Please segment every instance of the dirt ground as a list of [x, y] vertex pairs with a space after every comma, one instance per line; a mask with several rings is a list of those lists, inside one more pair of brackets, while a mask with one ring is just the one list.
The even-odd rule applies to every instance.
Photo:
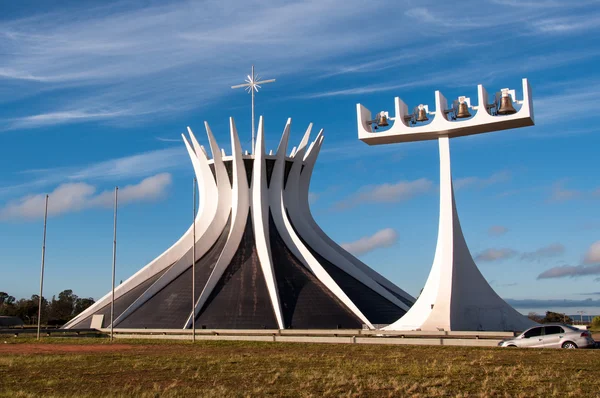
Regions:
[[71, 345], [67, 344], [35, 344], [0, 344], [0, 355], [5, 354], [26, 354], [49, 353], [83, 353], [106, 352], [120, 352], [130, 350], [134, 348], [137, 350], [144, 349], [145, 346], [124, 344], [100, 345], [87, 345], [75, 344]]

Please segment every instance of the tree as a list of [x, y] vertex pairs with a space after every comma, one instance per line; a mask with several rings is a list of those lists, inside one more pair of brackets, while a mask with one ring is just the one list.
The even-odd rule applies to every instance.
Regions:
[[551, 312], [553, 311], [547, 311], [545, 317], [540, 321], [543, 323], [561, 323], [572, 324], [573, 320], [569, 317], [561, 313]]
[[595, 316], [597, 317], [594, 317], [591, 324], [592, 328], [597, 329], [599, 329], [600, 327], [600, 316]]
[[530, 320], [534, 320], [533, 321], [538, 323], [542, 323], [544, 318], [535, 312], [529, 312], [527, 316]]
[[73, 316], [74, 317], [78, 315], [85, 310], [95, 303], [95, 300], [92, 298], [78, 298], [76, 301], [74, 309]]
[[[39, 295], [32, 295], [30, 299], [21, 299], [15, 302], [12, 309], [11, 313], [6, 314], [12, 316], [16, 316], [23, 320], [26, 324], [34, 324], [37, 322], [39, 301]], [[48, 301], [42, 297], [42, 323], [47, 323], [48, 307]]]
[[[58, 294], [58, 298], [54, 295], [50, 303], [44, 298], [42, 298], [42, 324], [63, 325], [96, 302], [91, 298], [80, 298], [71, 291], [73, 290], [67, 289]], [[30, 299], [24, 299], [17, 300], [12, 296], [5, 292], [0, 292], [0, 315], [20, 317], [26, 324], [36, 324], [37, 322], [39, 299], [39, 295], [32, 295]]]
[[50, 305], [49, 320], [52, 324], [59, 325], [65, 324], [67, 322], [73, 317], [76, 301], [77, 303], [78, 297], [69, 289], [60, 292], [58, 296], [58, 301], [54, 296]]
[[13, 316], [14, 310], [15, 297], [9, 295], [8, 293], [4, 292], [0, 292], [0, 315], [11, 316]]
[[0, 306], [5, 305], [10, 305], [14, 304], [15, 301], [15, 297], [11, 296], [7, 293], [3, 292], [0, 292]]

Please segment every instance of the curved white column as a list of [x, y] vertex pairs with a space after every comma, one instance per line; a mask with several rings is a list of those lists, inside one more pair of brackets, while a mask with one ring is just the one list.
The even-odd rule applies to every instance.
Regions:
[[[228, 183], [217, 185], [210, 169], [205, 149], [199, 144], [192, 130], [188, 127], [192, 145], [188, 141], [182, 134], [182, 137], [192, 161], [198, 184], [200, 206], [196, 219], [196, 261], [203, 257], [217, 241], [226, 225], [230, 212], [231, 187], [225, 171], [215, 170], [217, 174], [221, 174], [221, 179], [226, 179]], [[191, 238], [190, 246], [185, 254], [123, 312], [115, 320], [115, 325], [117, 325], [161, 290], [188, 269], [192, 263]], [[220, 152], [216, 154], [220, 159]]]
[[251, 191], [252, 198], [251, 205], [254, 234], [255, 243], [259, 260], [279, 328], [284, 329], [285, 327], [278, 292], [271, 252], [269, 228], [269, 207], [265, 153], [264, 132], [263, 117], [259, 117], [259, 124], [255, 147], [255, 156], [253, 164]]
[[401, 319], [383, 329], [390, 330], [421, 330], [425, 331], [448, 330], [523, 330], [536, 324], [515, 310], [497, 295], [487, 282], [472, 259], [461, 229], [456, 209], [452, 183], [449, 144], [449, 137], [439, 137], [440, 163], [440, 212], [438, 238], [434, 260], [429, 276], [421, 294], [414, 305]]
[[[191, 225], [181, 238], [165, 252], [115, 288], [115, 301], [119, 298], [140, 284], [167, 268], [180, 262], [187, 255], [191, 264], [192, 227]], [[216, 187], [208, 166], [206, 156], [202, 150], [194, 151], [184, 137], [184, 142], [191, 160], [198, 183], [199, 198], [207, 197], [216, 198]], [[215, 207], [218, 200], [213, 200], [205, 206], [201, 206], [196, 216], [195, 221], [197, 232], [197, 240], [201, 238], [214, 216]], [[63, 326], [68, 329], [108, 304], [109, 304], [113, 294], [109, 292], [94, 304]], [[128, 309], [115, 319], [115, 325], [150, 298], [149, 293], [137, 299]], [[148, 289], [155, 290], [161, 285], [160, 280], [169, 281], [169, 270]]]
[[286, 211], [283, 194], [284, 184], [285, 160], [285, 154], [289, 138], [289, 133], [291, 121], [292, 120], [288, 119], [276, 154], [276, 158], [269, 189], [269, 200], [272, 216], [277, 229], [285, 244], [298, 260], [318, 278], [343, 304], [370, 328], [374, 328], [371, 323], [318, 262], [295, 232], [287, 216]]
[[[337, 266], [345, 272], [390, 301], [406, 311], [410, 308], [409, 307], [370, 277], [368, 276], [329, 245], [312, 229], [308, 222], [310, 215], [310, 211], [306, 212], [308, 205], [308, 193], [309, 183], [304, 184], [301, 181], [303, 173], [306, 177], [308, 162], [304, 162], [306, 150], [312, 127], [312, 124], [310, 124], [295, 154], [292, 167], [289, 173], [284, 193], [284, 202], [288, 211], [289, 216], [297, 232], [304, 240], [308, 245], [327, 260]], [[314, 149], [314, 144], [322, 139], [322, 129], [310, 149]]]
[[[194, 316], [197, 316], [215, 287], [234, 256], [241, 242], [246, 227], [249, 211], [249, 190], [240, 142], [233, 118], [230, 118], [230, 128], [232, 152], [232, 169], [233, 171], [232, 200], [231, 226], [226, 243], [197, 301]], [[191, 314], [183, 328], [189, 328], [191, 324], [192, 316]]]
[[[313, 249], [329, 261], [399, 307], [404, 308], [404, 304], [378, 284], [377, 273], [371, 274], [354, 263], [351, 256], [329, 240], [316, 224], [310, 212], [308, 201], [308, 190], [315, 161], [323, 140], [322, 131], [307, 150], [312, 123], [298, 148], [293, 148], [290, 156], [286, 156], [290, 130], [290, 119], [287, 124], [276, 155], [267, 157], [276, 161], [269, 185], [267, 179], [263, 119], [260, 118], [257, 151], [254, 155], [243, 155], [234, 121], [230, 119], [232, 155], [226, 157], [224, 151], [220, 149], [207, 123], [205, 125], [213, 159], [209, 160], [205, 148], [199, 144], [189, 126], [189, 139], [183, 138], [197, 178], [200, 204], [194, 222], [197, 240], [192, 243], [192, 226], [173, 246], [115, 289], [115, 295], [117, 299], [162, 271], [162, 276], [133, 298], [131, 305], [114, 320], [117, 325], [146, 303], [160, 291], [189, 269], [191, 264], [205, 256], [223, 234], [227, 233], [227, 240], [215, 264], [209, 264], [211, 272], [197, 299], [195, 309], [184, 313], [189, 315], [183, 328], [189, 327], [194, 316], [199, 314], [230, 264], [241, 244], [247, 225], [248, 216], [251, 210], [256, 251], [277, 323], [280, 328], [285, 328], [276, 278], [276, 265], [272, 257], [270, 242], [270, 211], [278, 233], [289, 250], [344, 306], [370, 328], [374, 327], [312, 254]], [[65, 328], [70, 328], [110, 303], [110, 293], [69, 323]], [[244, 159], [253, 159], [251, 184], [249, 188]], [[233, 182], [230, 182], [225, 162], [232, 161]], [[284, 185], [286, 165], [289, 160], [292, 166]], [[192, 244], [196, 244], [196, 258], [192, 259]], [[230, 225], [228, 231], [224, 232], [229, 219]]]
[[[307, 233], [306, 236], [318, 235], [312, 238], [317, 240], [317, 237], [329, 247], [343, 257], [357, 268], [373, 279], [378, 283], [394, 293], [404, 298], [411, 303], [415, 303], [415, 298], [394, 284], [345, 250], [329, 237], [320, 227], [314, 219], [310, 210], [308, 196], [310, 183], [315, 164], [323, 142], [323, 138], [321, 131], [313, 143], [312, 143], [304, 157], [304, 168], [300, 174], [299, 187], [298, 189], [301, 194], [298, 201], [299, 208], [303, 215], [304, 221], [310, 226], [312, 233]], [[331, 258], [320, 252], [319, 253], [335, 264], [338, 263]], [[401, 308], [408, 309], [408, 305], [404, 304]], [[332, 253], [329, 249], [326, 253]]]

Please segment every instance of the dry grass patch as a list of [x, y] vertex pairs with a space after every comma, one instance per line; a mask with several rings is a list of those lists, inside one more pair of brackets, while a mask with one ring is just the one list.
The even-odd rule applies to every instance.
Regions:
[[448, 396], [469, 397], [505, 396], [516, 397], [541, 396], [596, 396], [600, 390], [600, 350], [532, 350], [489, 348], [364, 345], [349, 345], [237, 342], [134, 341], [120, 341], [113, 347], [104, 340], [78, 340], [75, 346], [72, 339], [47, 339], [41, 344], [18, 344], [22, 339], [8, 339], [6, 344], [0, 343], [0, 396], [20, 397], [59, 396], [169, 397], [192, 396], [218, 397], [273, 396], [303, 396], [392, 397], [401, 396], [434, 397]]

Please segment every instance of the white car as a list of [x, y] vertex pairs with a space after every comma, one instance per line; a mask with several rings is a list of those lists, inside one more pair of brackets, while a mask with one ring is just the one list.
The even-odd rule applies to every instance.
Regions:
[[590, 348], [596, 345], [589, 331], [581, 330], [565, 324], [546, 324], [533, 327], [525, 331], [517, 337], [501, 341], [497, 346], [506, 347], [548, 348], [567, 348], [571, 349], [580, 348]]

